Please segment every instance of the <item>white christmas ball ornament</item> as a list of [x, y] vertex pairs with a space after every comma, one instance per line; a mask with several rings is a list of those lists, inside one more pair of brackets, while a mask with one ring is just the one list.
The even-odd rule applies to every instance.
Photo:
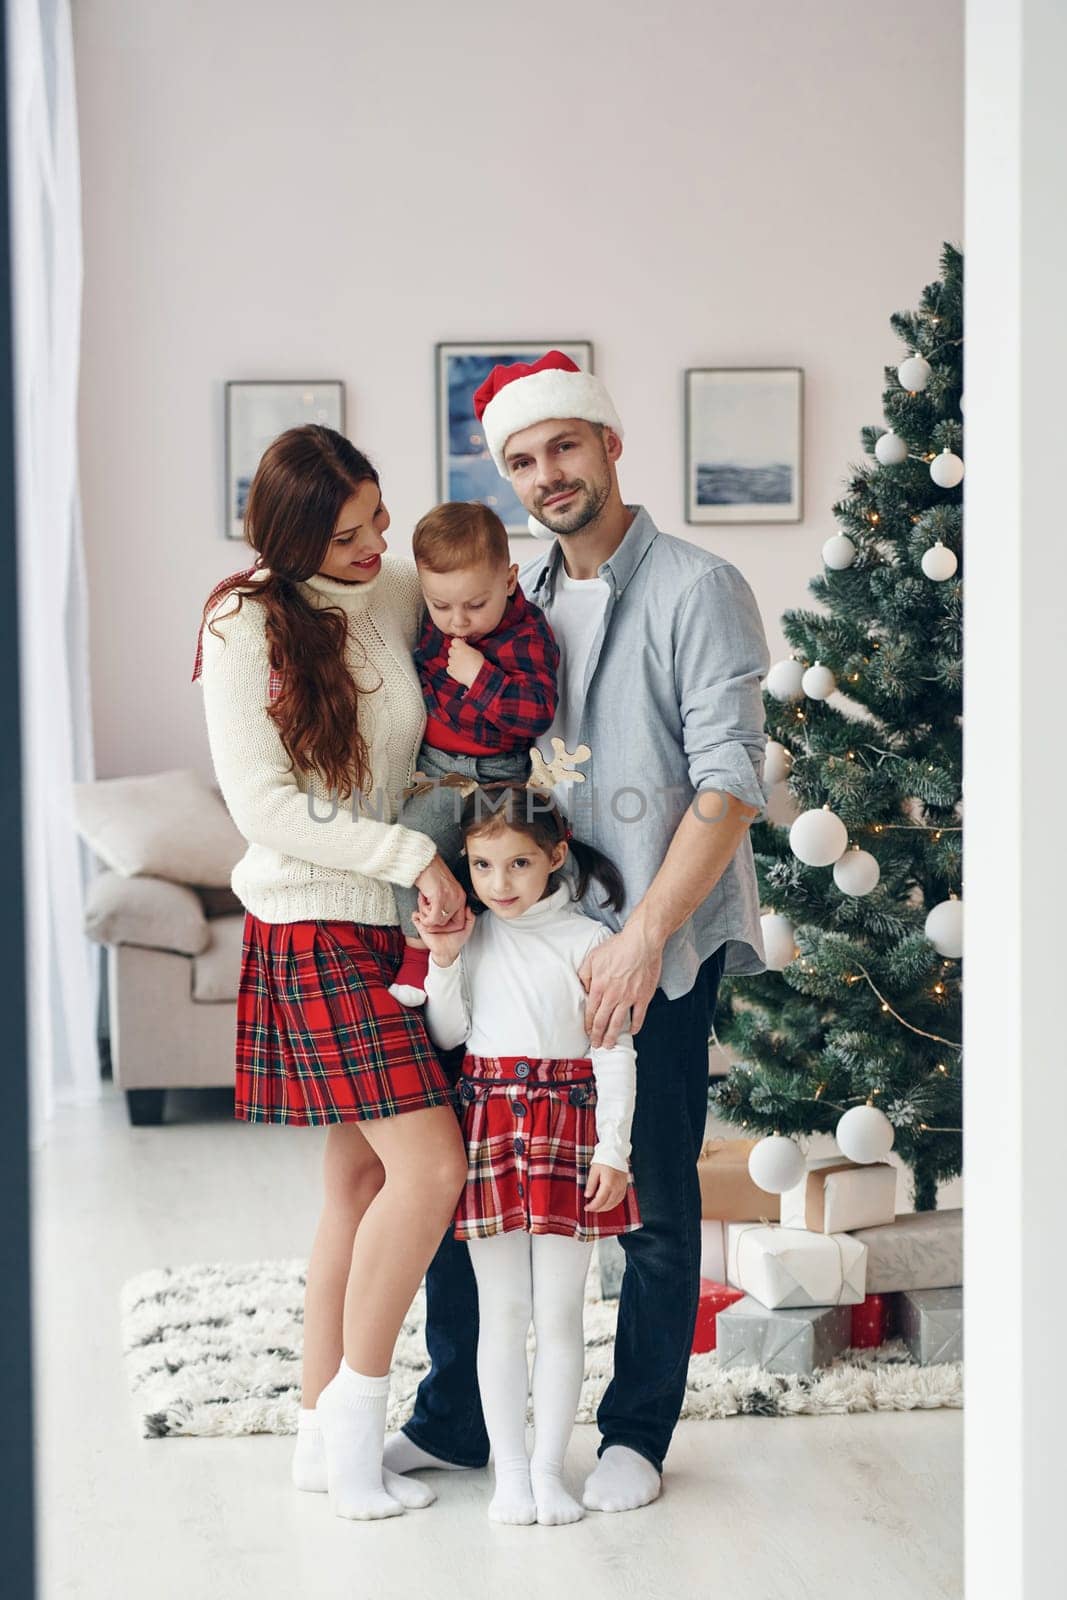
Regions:
[[764, 769], [764, 781], [768, 784], [774, 784], [785, 781], [791, 772], [793, 761], [792, 753], [779, 741], [769, 740], [766, 747]]
[[833, 873], [835, 883], [840, 891], [851, 896], [863, 896], [871, 892], [878, 884], [880, 877], [880, 867], [876, 858], [867, 851], [855, 847], [849, 850], [835, 863]]
[[924, 574], [933, 581], [938, 582], [946, 581], [955, 575], [958, 568], [958, 562], [955, 553], [941, 542], [938, 541], [924, 553], [921, 563]]
[[905, 441], [892, 430], [888, 430], [879, 437], [875, 445], [875, 456], [880, 463], [886, 466], [900, 464], [908, 458], [908, 447]]
[[940, 454], [936, 456], [930, 465], [930, 476], [939, 487], [950, 489], [957, 487], [964, 477], [964, 462], [946, 446]]
[[770, 971], [782, 971], [796, 958], [797, 952], [793, 926], [787, 918], [777, 913], [765, 913], [761, 918], [761, 924], [766, 964]]
[[791, 657], [773, 664], [766, 677], [766, 686], [769, 693], [776, 699], [784, 702], [799, 699], [803, 693], [802, 682], [805, 670], [803, 663]]
[[827, 808], [810, 810], [801, 814], [792, 824], [790, 830], [790, 846], [798, 859], [810, 866], [829, 866], [836, 862], [846, 850], [848, 842], [847, 830], [841, 820]]
[[801, 1181], [806, 1169], [805, 1159], [798, 1145], [791, 1139], [778, 1135], [772, 1135], [759, 1140], [750, 1152], [748, 1163], [749, 1174], [759, 1189], [772, 1194], [780, 1194], [793, 1187]]
[[959, 899], [950, 899], [934, 906], [927, 916], [924, 927], [925, 934], [939, 955], [948, 959], [959, 959], [963, 953], [963, 902]]
[[837, 686], [834, 673], [817, 661], [803, 673], [802, 686], [805, 694], [810, 698], [818, 700], [825, 700], [833, 693]]
[[856, 555], [856, 546], [847, 535], [837, 534], [826, 541], [822, 548], [822, 557], [826, 566], [831, 570], [839, 571], [848, 569], [854, 562]]
[[897, 370], [898, 380], [903, 388], [911, 392], [918, 392], [925, 389], [931, 376], [932, 369], [924, 357], [916, 353], [900, 364]]
[[894, 1143], [894, 1129], [888, 1118], [877, 1107], [865, 1105], [851, 1108], [840, 1118], [835, 1131], [836, 1142], [845, 1158], [863, 1165], [883, 1160], [889, 1153]]

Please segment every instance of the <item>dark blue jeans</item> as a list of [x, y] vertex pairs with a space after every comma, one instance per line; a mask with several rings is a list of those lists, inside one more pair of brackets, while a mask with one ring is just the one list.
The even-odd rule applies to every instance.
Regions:
[[[602, 1451], [610, 1445], [627, 1445], [661, 1469], [681, 1409], [698, 1304], [701, 1206], [696, 1166], [707, 1117], [708, 1045], [725, 951], [721, 948], [701, 965], [692, 991], [671, 1002], [657, 989], [635, 1042], [638, 1061], [632, 1164], [643, 1227], [619, 1238], [627, 1259], [619, 1303], [613, 1377], [597, 1411]], [[470, 1467], [484, 1466], [490, 1452], [475, 1377], [478, 1321], [476, 1285], [466, 1245], [446, 1236], [427, 1272], [427, 1343], [432, 1368], [419, 1386], [413, 1413], [403, 1430], [418, 1446], [449, 1462]]]

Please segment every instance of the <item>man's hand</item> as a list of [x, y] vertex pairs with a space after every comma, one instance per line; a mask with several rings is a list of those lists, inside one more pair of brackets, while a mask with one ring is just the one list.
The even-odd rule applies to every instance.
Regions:
[[658, 984], [662, 966], [662, 947], [646, 937], [635, 920], [631, 919], [622, 930], [590, 951], [577, 974], [587, 992], [585, 1023], [592, 1048], [614, 1047], [620, 1033], [628, 1030], [628, 1014], [633, 1010], [629, 1031], [636, 1035], [644, 1021], [646, 1011]]
[[587, 1209], [596, 1213], [611, 1210], [623, 1200], [628, 1187], [628, 1174], [606, 1164], [594, 1163], [590, 1166], [588, 1179], [584, 1194]]
[[451, 638], [449, 645], [447, 671], [451, 677], [468, 688], [473, 685], [485, 660], [485, 656], [465, 640], [460, 638]]

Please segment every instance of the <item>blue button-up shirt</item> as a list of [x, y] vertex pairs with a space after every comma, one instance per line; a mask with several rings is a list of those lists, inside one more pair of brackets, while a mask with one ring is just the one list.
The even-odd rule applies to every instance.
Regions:
[[[587, 779], [568, 788], [565, 807], [576, 837], [598, 847], [618, 865], [627, 891], [621, 914], [601, 907], [602, 888], [592, 884], [582, 909], [617, 932], [656, 876], [678, 825], [698, 790], [722, 790], [763, 812], [767, 798], [762, 778], [766, 740], [760, 684], [770, 665], [761, 618], [750, 587], [735, 566], [685, 540], [661, 533], [643, 507], [631, 507], [635, 517], [617, 550], [597, 570], [609, 586], [607, 606], [586, 666], [580, 740], [592, 753], [578, 768]], [[738, 976], [765, 970], [757, 886], [750, 838], [747, 831], [711, 893], [665, 944], [660, 985], [671, 1000], [691, 990], [701, 963], [726, 943], [725, 972]], [[556, 580], [563, 556], [558, 540], [523, 568], [520, 577], [525, 593], [552, 619]], [[547, 762], [554, 756], [544, 737], [537, 745]]]

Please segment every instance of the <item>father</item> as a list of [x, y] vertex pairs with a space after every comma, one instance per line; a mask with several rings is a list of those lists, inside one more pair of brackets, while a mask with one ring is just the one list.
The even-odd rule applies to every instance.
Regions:
[[[474, 399], [492, 457], [530, 514], [531, 530], [554, 543], [520, 574], [525, 593], [546, 612], [561, 650], [558, 712], [539, 749], [551, 761], [553, 737], [592, 753], [579, 769], [587, 778], [555, 789], [577, 835], [598, 846], [619, 864], [628, 893], [621, 916], [603, 910], [592, 893], [582, 908], [616, 930], [586, 962], [587, 1019], [592, 1045], [612, 1044], [631, 1018], [638, 1063], [632, 1163], [644, 1226], [620, 1239], [627, 1258], [620, 1296], [613, 1376], [599, 1407], [600, 1461], [585, 1485], [584, 1505], [604, 1511], [632, 1510], [657, 1498], [663, 1462], [683, 1401], [699, 1290], [700, 1206], [696, 1164], [706, 1120], [709, 1034], [721, 975], [758, 973], [764, 968], [749, 825], [765, 805], [761, 779], [765, 741], [760, 682], [770, 665], [761, 620], [750, 588], [734, 566], [684, 540], [659, 532], [645, 508], [623, 504], [617, 478], [623, 429], [604, 385], [554, 350], [535, 363], [496, 367]], [[389, 1441], [385, 1463], [394, 1470], [481, 1466], [489, 1454], [475, 1380], [477, 1296], [465, 1249], [447, 1238], [427, 1274], [427, 1341], [433, 1363], [404, 1431]]]

